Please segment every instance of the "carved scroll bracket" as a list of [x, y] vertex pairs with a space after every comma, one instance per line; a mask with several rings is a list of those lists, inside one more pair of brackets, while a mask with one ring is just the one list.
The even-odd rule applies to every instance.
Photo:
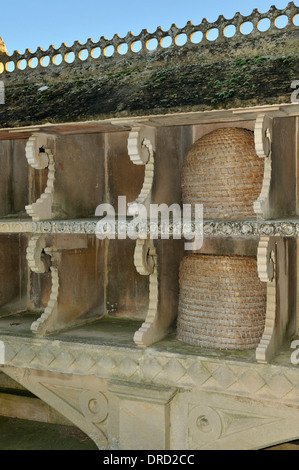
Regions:
[[[27, 259], [29, 267], [33, 272], [42, 274], [48, 271], [51, 271], [52, 286], [49, 301], [45, 310], [39, 319], [32, 323], [31, 328], [32, 332], [39, 335], [43, 335], [45, 332], [50, 319], [57, 313], [59, 290], [59, 278], [58, 273], [59, 257], [55, 253], [52, 247], [47, 246], [47, 235], [34, 235], [30, 241], [27, 250]], [[47, 268], [45, 261], [45, 255], [49, 255], [50, 262]]]
[[[87, 248], [87, 240], [85, 236], [73, 237], [70, 241], [70, 237], [63, 235], [54, 238], [48, 235], [34, 235], [29, 242], [27, 250], [27, 262], [32, 272], [42, 274], [50, 271], [52, 284], [50, 296], [49, 300], [44, 312], [38, 320], [34, 321], [31, 326], [31, 331], [39, 336], [44, 336], [59, 329], [67, 326], [62, 318], [60, 318], [59, 309], [60, 281], [59, 272], [62, 252], [66, 250], [81, 249]], [[63, 294], [71, 297], [72, 292], [67, 292]]]
[[38, 370], [27, 370], [23, 368], [5, 366], [5, 373], [42, 400], [66, 418], [80, 429], [92, 439], [100, 450], [104, 450], [109, 448], [109, 437], [107, 431], [107, 421], [109, 420], [111, 407], [106, 390], [101, 391], [102, 382], [93, 376], [85, 376], [82, 382], [82, 377], [71, 374], [52, 374], [46, 370], [43, 374]]
[[258, 198], [254, 203], [254, 210], [258, 218], [268, 219], [270, 214], [269, 199], [270, 188], [272, 173], [272, 119], [266, 115], [258, 115], [256, 120], [254, 136], [255, 136], [255, 146], [256, 152], [259, 157], [264, 159], [264, 175], [261, 193]]
[[140, 329], [135, 333], [134, 338], [135, 343], [139, 346], [144, 347], [148, 346], [154, 343], [156, 340], [158, 317], [159, 286], [158, 283], [158, 272], [157, 253], [152, 240], [146, 239], [137, 239], [134, 257], [135, 267], [139, 274], [149, 276], [149, 305], [146, 318]]
[[155, 129], [147, 126], [134, 126], [129, 134], [128, 143], [128, 152], [132, 162], [137, 165], [145, 165], [145, 173], [143, 186], [139, 195], [135, 201], [128, 204], [128, 215], [134, 215], [136, 211], [136, 204], [145, 204], [149, 197], [152, 189], [154, 177], [154, 163], [155, 141]]
[[[265, 363], [269, 362], [279, 351], [279, 349], [283, 342], [289, 318], [287, 297], [288, 287], [288, 253], [287, 240], [282, 238], [277, 238], [265, 236], [260, 239], [257, 256], [258, 268], [258, 273], [261, 281], [267, 283], [267, 293], [266, 314], [265, 329], [261, 340], [256, 352], [256, 358], [258, 362]], [[279, 288], [279, 299], [277, 293]]]
[[47, 184], [44, 192], [36, 202], [30, 205], [26, 206], [26, 211], [33, 221], [47, 220], [52, 218], [53, 193], [54, 189], [55, 169], [53, 143], [54, 137], [42, 133], [32, 134], [27, 143], [25, 150], [27, 160], [29, 165], [36, 170], [48, 169], [48, 175]]

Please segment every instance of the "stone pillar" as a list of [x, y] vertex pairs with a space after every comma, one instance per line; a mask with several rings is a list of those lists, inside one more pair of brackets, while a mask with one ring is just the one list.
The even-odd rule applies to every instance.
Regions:
[[176, 389], [172, 387], [168, 388], [131, 384], [120, 382], [110, 382], [108, 389], [120, 398], [119, 411], [119, 444], [120, 450], [168, 450], [170, 447], [170, 403], [176, 393]]

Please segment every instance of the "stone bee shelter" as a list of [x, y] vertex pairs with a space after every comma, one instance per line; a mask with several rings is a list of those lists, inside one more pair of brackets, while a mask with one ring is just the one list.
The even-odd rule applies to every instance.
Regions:
[[[262, 449], [299, 439], [299, 340], [299, 308], [298, 253], [299, 217], [298, 124], [299, 115], [298, 8], [291, 2], [283, 11], [272, 7], [266, 14], [255, 10], [247, 18], [238, 13], [231, 20], [220, 16], [215, 23], [187, 24], [182, 30], [173, 25], [168, 32], [158, 28], [153, 34], [144, 29], [140, 34], [88, 42], [8, 55], [4, 43], [0, 38], [0, 80], [4, 84], [5, 102], [0, 105], [0, 412], [2, 416], [77, 426], [101, 449], [138, 450]], [[145, 204], [204, 204], [203, 246], [197, 253], [184, 250], [184, 238], [99, 239], [95, 236], [97, 206], [105, 202], [117, 207], [118, 195]]]

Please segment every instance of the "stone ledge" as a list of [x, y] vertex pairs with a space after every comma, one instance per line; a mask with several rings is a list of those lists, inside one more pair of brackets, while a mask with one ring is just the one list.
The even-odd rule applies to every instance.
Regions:
[[271, 364], [256, 364], [253, 353], [247, 352], [204, 351], [188, 346], [169, 338], [152, 347], [144, 349], [138, 349], [132, 342], [126, 346], [113, 344], [113, 337], [110, 345], [94, 344], [88, 344], [85, 338], [69, 341], [48, 338], [43, 339], [9, 336], [1, 334], [0, 339], [5, 345], [5, 360], [4, 373], [6, 366], [43, 371], [92, 376], [135, 384], [150, 384], [155, 387], [176, 387], [184, 389], [195, 389], [203, 391], [223, 392], [230, 395], [250, 396], [255, 398], [271, 400], [293, 404], [299, 404], [298, 397], [299, 376], [297, 367], [291, 364], [291, 352], [290, 345], [283, 351], [276, 362]]

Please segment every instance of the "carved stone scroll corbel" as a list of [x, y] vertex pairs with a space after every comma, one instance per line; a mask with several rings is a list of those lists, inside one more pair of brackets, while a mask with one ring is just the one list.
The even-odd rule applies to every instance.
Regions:
[[256, 352], [256, 358], [258, 362], [268, 362], [271, 357], [273, 356], [275, 348], [274, 339], [274, 333], [277, 309], [276, 294], [276, 252], [275, 239], [270, 237], [262, 237], [259, 243], [257, 256], [258, 272], [261, 281], [267, 283], [266, 317], [265, 328], [262, 338]]
[[137, 165], [145, 165], [145, 173], [143, 186], [139, 195], [135, 201], [128, 204], [128, 215], [135, 215], [135, 210], [136, 204], [145, 204], [149, 197], [152, 189], [154, 177], [154, 156], [155, 146], [154, 129], [144, 126], [136, 127], [138, 126], [132, 128], [128, 140], [128, 152], [132, 162]]
[[145, 347], [151, 345], [156, 339], [156, 334], [158, 315], [158, 300], [159, 294], [158, 277], [157, 254], [152, 240], [146, 239], [137, 239], [134, 257], [134, 263], [137, 270], [141, 275], [149, 275], [149, 305], [146, 318], [140, 329], [135, 333], [134, 338], [135, 343], [139, 346]]
[[256, 152], [259, 157], [264, 159], [264, 175], [261, 193], [258, 198], [254, 203], [254, 210], [258, 218], [269, 219], [269, 197], [271, 180], [272, 170], [272, 119], [266, 115], [259, 115], [256, 120], [254, 136], [255, 136], [255, 146]]
[[[84, 310], [74, 313], [70, 301], [75, 293], [71, 290], [79, 291], [80, 287], [80, 276], [75, 275], [73, 283], [61, 283], [61, 276], [62, 258], [65, 252], [72, 251], [86, 250], [87, 246], [87, 239], [85, 235], [73, 237], [64, 234], [54, 237], [45, 235], [34, 235], [29, 242], [27, 250], [27, 259], [29, 267], [34, 273], [43, 274], [50, 271], [52, 284], [48, 303], [44, 311], [40, 317], [32, 323], [31, 328], [32, 332], [39, 336], [43, 336], [72, 326], [77, 320], [78, 315], [86, 313]], [[74, 273], [76, 273], [76, 260], [74, 256]], [[73, 274], [69, 272], [69, 277]]]
[[33, 134], [27, 142], [25, 151], [27, 160], [31, 167], [37, 170], [48, 169], [48, 175], [47, 184], [45, 190], [38, 200], [30, 205], [26, 206], [26, 211], [33, 221], [47, 220], [52, 218], [52, 213], [53, 197], [55, 173], [55, 167], [53, 151], [48, 144], [50, 137], [46, 134]]
[[[29, 267], [33, 272], [42, 274], [49, 270], [51, 271], [52, 286], [49, 301], [45, 310], [39, 319], [32, 323], [31, 330], [35, 333], [41, 335], [47, 330], [49, 321], [57, 315], [58, 300], [59, 292], [58, 259], [54, 255], [53, 249], [46, 247], [46, 235], [37, 235], [32, 237], [27, 248], [27, 259]], [[51, 265], [47, 270], [43, 257], [44, 253], [50, 256], [51, 261]]]
[[[270, 361], [279, 351], [279, 349], [283, 342], [289, 318], [287, 297], [288, 299], [288, 248], [286, 239], [265, 236], [260, 239], [257, 256], [258, 272], [261, 281], [267, 283], [267, 292], [266, 315], [265, 329], [261, 340], [256, 352], [256, 358], [258, 362], [265, 363]], [[279, 291], [279, 299], [278, 296], [278, 289]]]

